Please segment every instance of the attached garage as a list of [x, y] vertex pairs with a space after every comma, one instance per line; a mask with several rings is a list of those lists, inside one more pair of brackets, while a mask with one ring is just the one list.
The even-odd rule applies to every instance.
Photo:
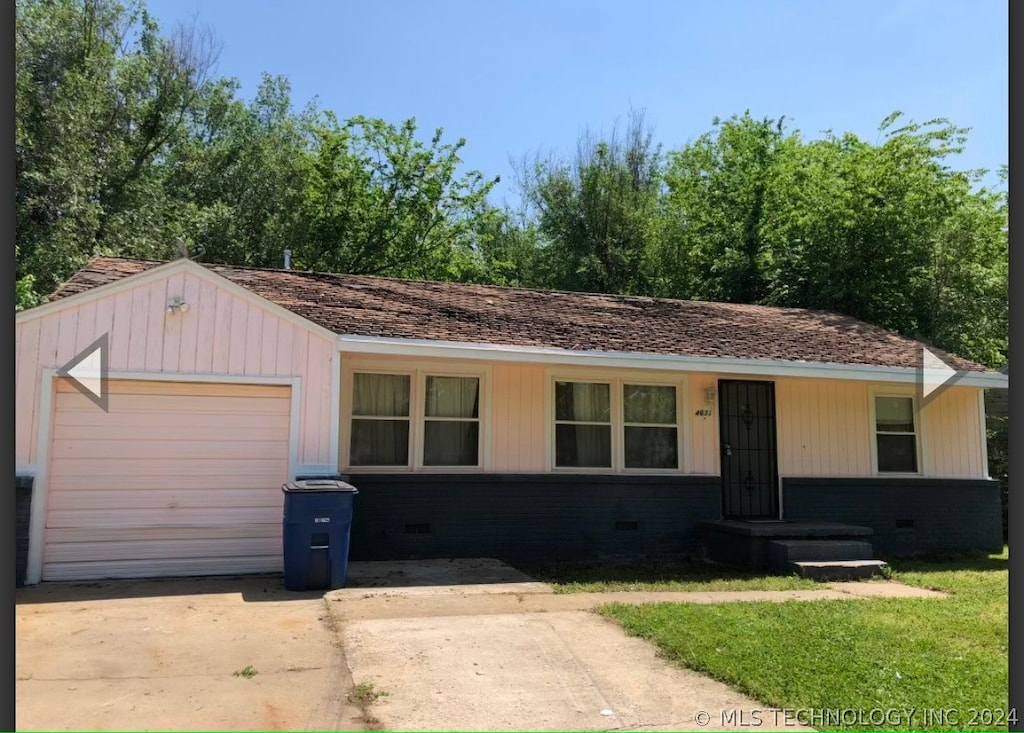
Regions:
[[[29, 585], [43, 581], [229, 575], [282, 570], [282, 484], [297, 477], [332, 475], [338, 471], [336, 386], [340, 376], [337, 334], [186, 258], [169, 263], [147, 262], [147, 270], [75, 293], [69, 286], [41, 306], [16, 314], [15, 379], [15, 438], [20, 582]], [[100, 397], [95, 388], [101, 379], [77, 385], [93, 394], [79, 393], [69, 368], [74, 364], [78, 374], [98, 367], [107, 377]]]
[[149, 577], [280, 571], [281, 567], [281, 486], [289, 477], [289, 441], [291, 417], [291, 387], [279, 385], [111, 379], [109, 383], [109, 412], [104, 412], [63, 378], [55, 381], [42, 566], [42, 580]]

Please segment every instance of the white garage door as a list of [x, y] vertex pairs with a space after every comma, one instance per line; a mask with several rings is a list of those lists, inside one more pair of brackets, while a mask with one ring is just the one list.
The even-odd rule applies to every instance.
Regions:
[[289, 460], [290, 387], [278, 386], [115, 380], [109, 382], [109, 413], [103, 411], [63, 379], [58, 379], [52, 430], [42, 571], [43, 580], [230, 574], [281, 570], [282, 483], [287, 480]]

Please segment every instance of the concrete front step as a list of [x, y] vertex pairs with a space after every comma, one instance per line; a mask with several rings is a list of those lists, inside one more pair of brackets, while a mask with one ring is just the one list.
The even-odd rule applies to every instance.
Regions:
[[810, 561], [797, 561], [790, 563], [790, 568], [802, 577], [823, 581], [848, 580], [856, 580], [868, 578], [881, 574], [887, 569], [887, 563], [880, 560], [866, 560]]
[[787, 569], [790, 562], [807, 561], [869, 560], [874, 558], [872, 545], [868, 542], [856, 540], [832, 540], [812, 539], [800, 540], [784, 539], [769, 541], [768, 546], [769, 564], [775, 569]]

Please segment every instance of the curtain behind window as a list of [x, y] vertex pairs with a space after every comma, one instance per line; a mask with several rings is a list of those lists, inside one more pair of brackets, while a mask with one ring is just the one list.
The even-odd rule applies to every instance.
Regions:
[[406, 375], [355, 373], [353, 377], [353, 414], [350, 447], [350, 464], [354, 466], [408, 466], [410, 383], [410, 377]]
[[[556, 465], [562, 467], [611, 467], [610, 385], [606, 383], [556, 382]], [[573, 422], [594, 423], [600, 424], [568, 424]]]
[[426, 400], [425, 413], [426, 417], [465, 418], [479, 418], [479, 379], [474, 377], [446, 377], [428, 376], [426, 384]]
[[410, 390], [410, 377], [406, 375], [355, 373], [353, 377], [353, 406], [352, 415], [357, 416], [375, 416], [379, 417], [390, 416], [409, 416]]
[[479, 464], [479, 377], [456, 377], [426, 376], [426, 389], [423, 462], [425, 466], [475, 466]]

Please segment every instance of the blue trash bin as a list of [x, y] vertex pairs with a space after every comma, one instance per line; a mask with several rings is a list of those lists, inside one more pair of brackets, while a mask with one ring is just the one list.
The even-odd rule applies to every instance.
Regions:
[[340, 480], [313, 479], [285, 483], [282, 487], [284, 494], [283, 537], [284, 584], [286, 589], [296, 591], [340, 588], [344, 586], [347, 570], [354, 497], [358, 492], [352, 485]]

